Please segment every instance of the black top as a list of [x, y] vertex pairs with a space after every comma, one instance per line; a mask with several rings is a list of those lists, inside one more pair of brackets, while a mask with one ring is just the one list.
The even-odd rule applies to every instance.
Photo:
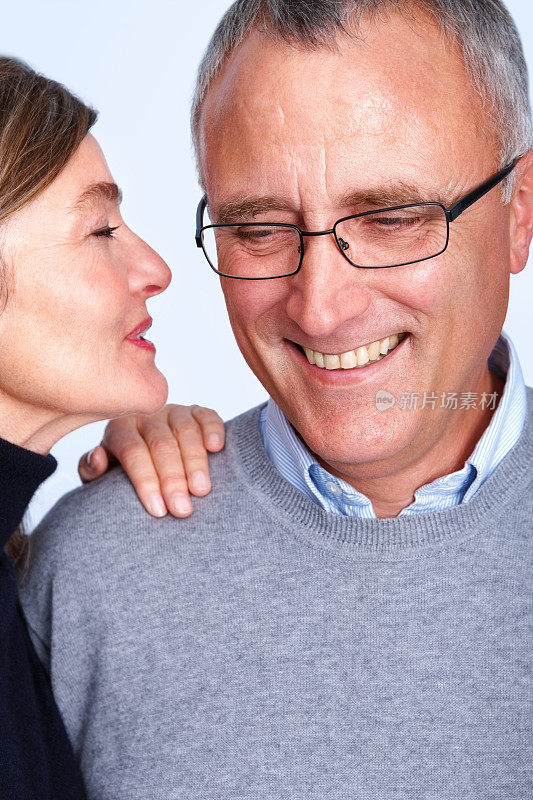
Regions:
[[16, 575], [10, 559], [4, 552], [5, 545], [20, 522], [28, 504], [39, 485], [55, 471], [57, 463], [54, 457], [40, 455], [0, 439], [0, 800], [85, 800], [86, 796], [80, 773], [61, 718], [53, 697], [49, 679], [31, 643], [18, 601]]

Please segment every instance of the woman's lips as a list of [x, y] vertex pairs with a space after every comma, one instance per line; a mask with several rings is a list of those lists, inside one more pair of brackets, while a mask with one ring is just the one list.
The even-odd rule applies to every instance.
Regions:
[[144, 338], [141, 336], [152, 326], [152, 319], [149, 317], [144, 320], [126, 336], [126, 340], [139, 347], [142, 349], [149, 350], [153, 352], [156, 350], [155, 346], [151, 341]]
[[155, 346], [151, 341], [144, 339], [135, 339], [137, 338], [132, 339], [127, 336], [127, 340], [138, 347], [142, 349], [149, 350], [155, 353], [156, 349]]

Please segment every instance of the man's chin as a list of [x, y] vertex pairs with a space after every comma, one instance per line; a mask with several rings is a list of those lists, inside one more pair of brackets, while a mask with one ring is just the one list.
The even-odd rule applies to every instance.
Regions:
[[342, 471], [344, 466], [347, 476], [352, 472], [351, 468], [355, 465], [394, 461], [397, 456], [412, 439], [413, 431], [406, 428], [407, 416], [389, 411], [385, 416], [374, 410], [374, 413], [363, 419], [360, 414], [325, 416], [318, 414], [313, 418], [304, 419], [295, 417], [290, 420], [299, 437], [321, 464], [327, 469], [329, 464], [335, 471]]

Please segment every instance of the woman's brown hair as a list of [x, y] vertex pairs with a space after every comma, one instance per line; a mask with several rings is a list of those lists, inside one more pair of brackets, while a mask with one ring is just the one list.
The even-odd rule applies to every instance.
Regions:
[[[3, 222], [45, 190], [60, 173], [96, 121], [97, 113], [61, 84], [38, 73], [25, 63], [15, 58], [0, 56], [0, 229]], [[25, 560], [26, 537], [20, 527], [6, 545], [6, 551], [18, 565]], [[0, 309], [5, 308], [8, 294], [7, 270], [0, 253], [0, 295], [2, 302]]]

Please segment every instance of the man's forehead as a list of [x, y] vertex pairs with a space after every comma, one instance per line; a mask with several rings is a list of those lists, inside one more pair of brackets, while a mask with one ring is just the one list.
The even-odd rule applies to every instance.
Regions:
[[[484, 109], [468, 78], [461, 56], [443, 42], [437, 27], [411, 28], [403, 17], [370, 28], [361, 39], [345, 37], [336, 49], [303, 50], [270, 40], [263, 35], [249, 36], [234, 54], [206, 97], [200, 146], [200, 158], [208, 191], [210, 178], [224, 187], [225, 202], [233, 199], [227, 185], [239, 170], [255, 183], [254, 198], [279, 194], [265, 179], [276, 171], [284, 171], [288, 181], [295, 171], [320, 174], [320, 170], [340, 186], [343, 173], [354, 189], [367, 187], [360, 171], [368, 173], [367, 185], [375, 184], [380, 193], [387, 178], [419, 184], [413, 177], [418, 170], [431, 169], [431, 163], [445, 158], [450, 165], [464, 152], [474, 161], [488, 151], [491, 169], [497, 140], [487, 121], [487, 139], [483, 137]], [[235, 200], [244, 196], [239, 186]]]
[[[210, 122], [231, 116], [240, 118], [240, 124], [247, 123], [252, 128], [268, 123], [272, 129], [282, 128], [286, 136], [290, 135], [291, 124], [296, 120], [307, 119], [311, 122], [320, 109], [324, 109], [323, 120], [329, 120], [328, 128], [339, 132], [355, 124], [354, 111], [360, 111], [368, 127], [381, 123], [382, 114], [393, 113], [396, 95], [387, 70], [379, 72], [353, 58], [354, 53], [333, 51], [322, 48], [316, 50], [294, 49], [283, 43], [273, 42], [264, 36], [251, 35], [237, 49], [208, 92], [204, 106], [204, 121]], [[351, 42], [353, 48], [361, 47], [357, 42]], [[308, 133], [313, 136], [314, 128], [307, 128]]]
[[383, 120], [403, 110], [405, 116], [414, 114], [414, 124], [422, 113], [439, 117], [439, 110], [449, 105], [470, 117], [474, 93], [470, 85], [461, 59], [443, 47], [437, 50], [439, 40], [432, 41], [432, 48], [420, 36], [405, 40], [405, 47], [401, 47], [397, 37], [387, 32], [382, 44], [345, 38], [339, 50], [303, 50], [272, 42], [265, 37], [251, 36], [237, 48], [230, 61], [213, 84], [206, 98], [204, 119], [215, 121], [233, 116], [253, 126], [269, 121], [272, 126], [284, 127], [287, 131], [295, 120], [306, 116], [312, 121], [323, 108], [325, 118], [331, 119], [330, 129], [355, 126], [359, 128], [379, 126]]

